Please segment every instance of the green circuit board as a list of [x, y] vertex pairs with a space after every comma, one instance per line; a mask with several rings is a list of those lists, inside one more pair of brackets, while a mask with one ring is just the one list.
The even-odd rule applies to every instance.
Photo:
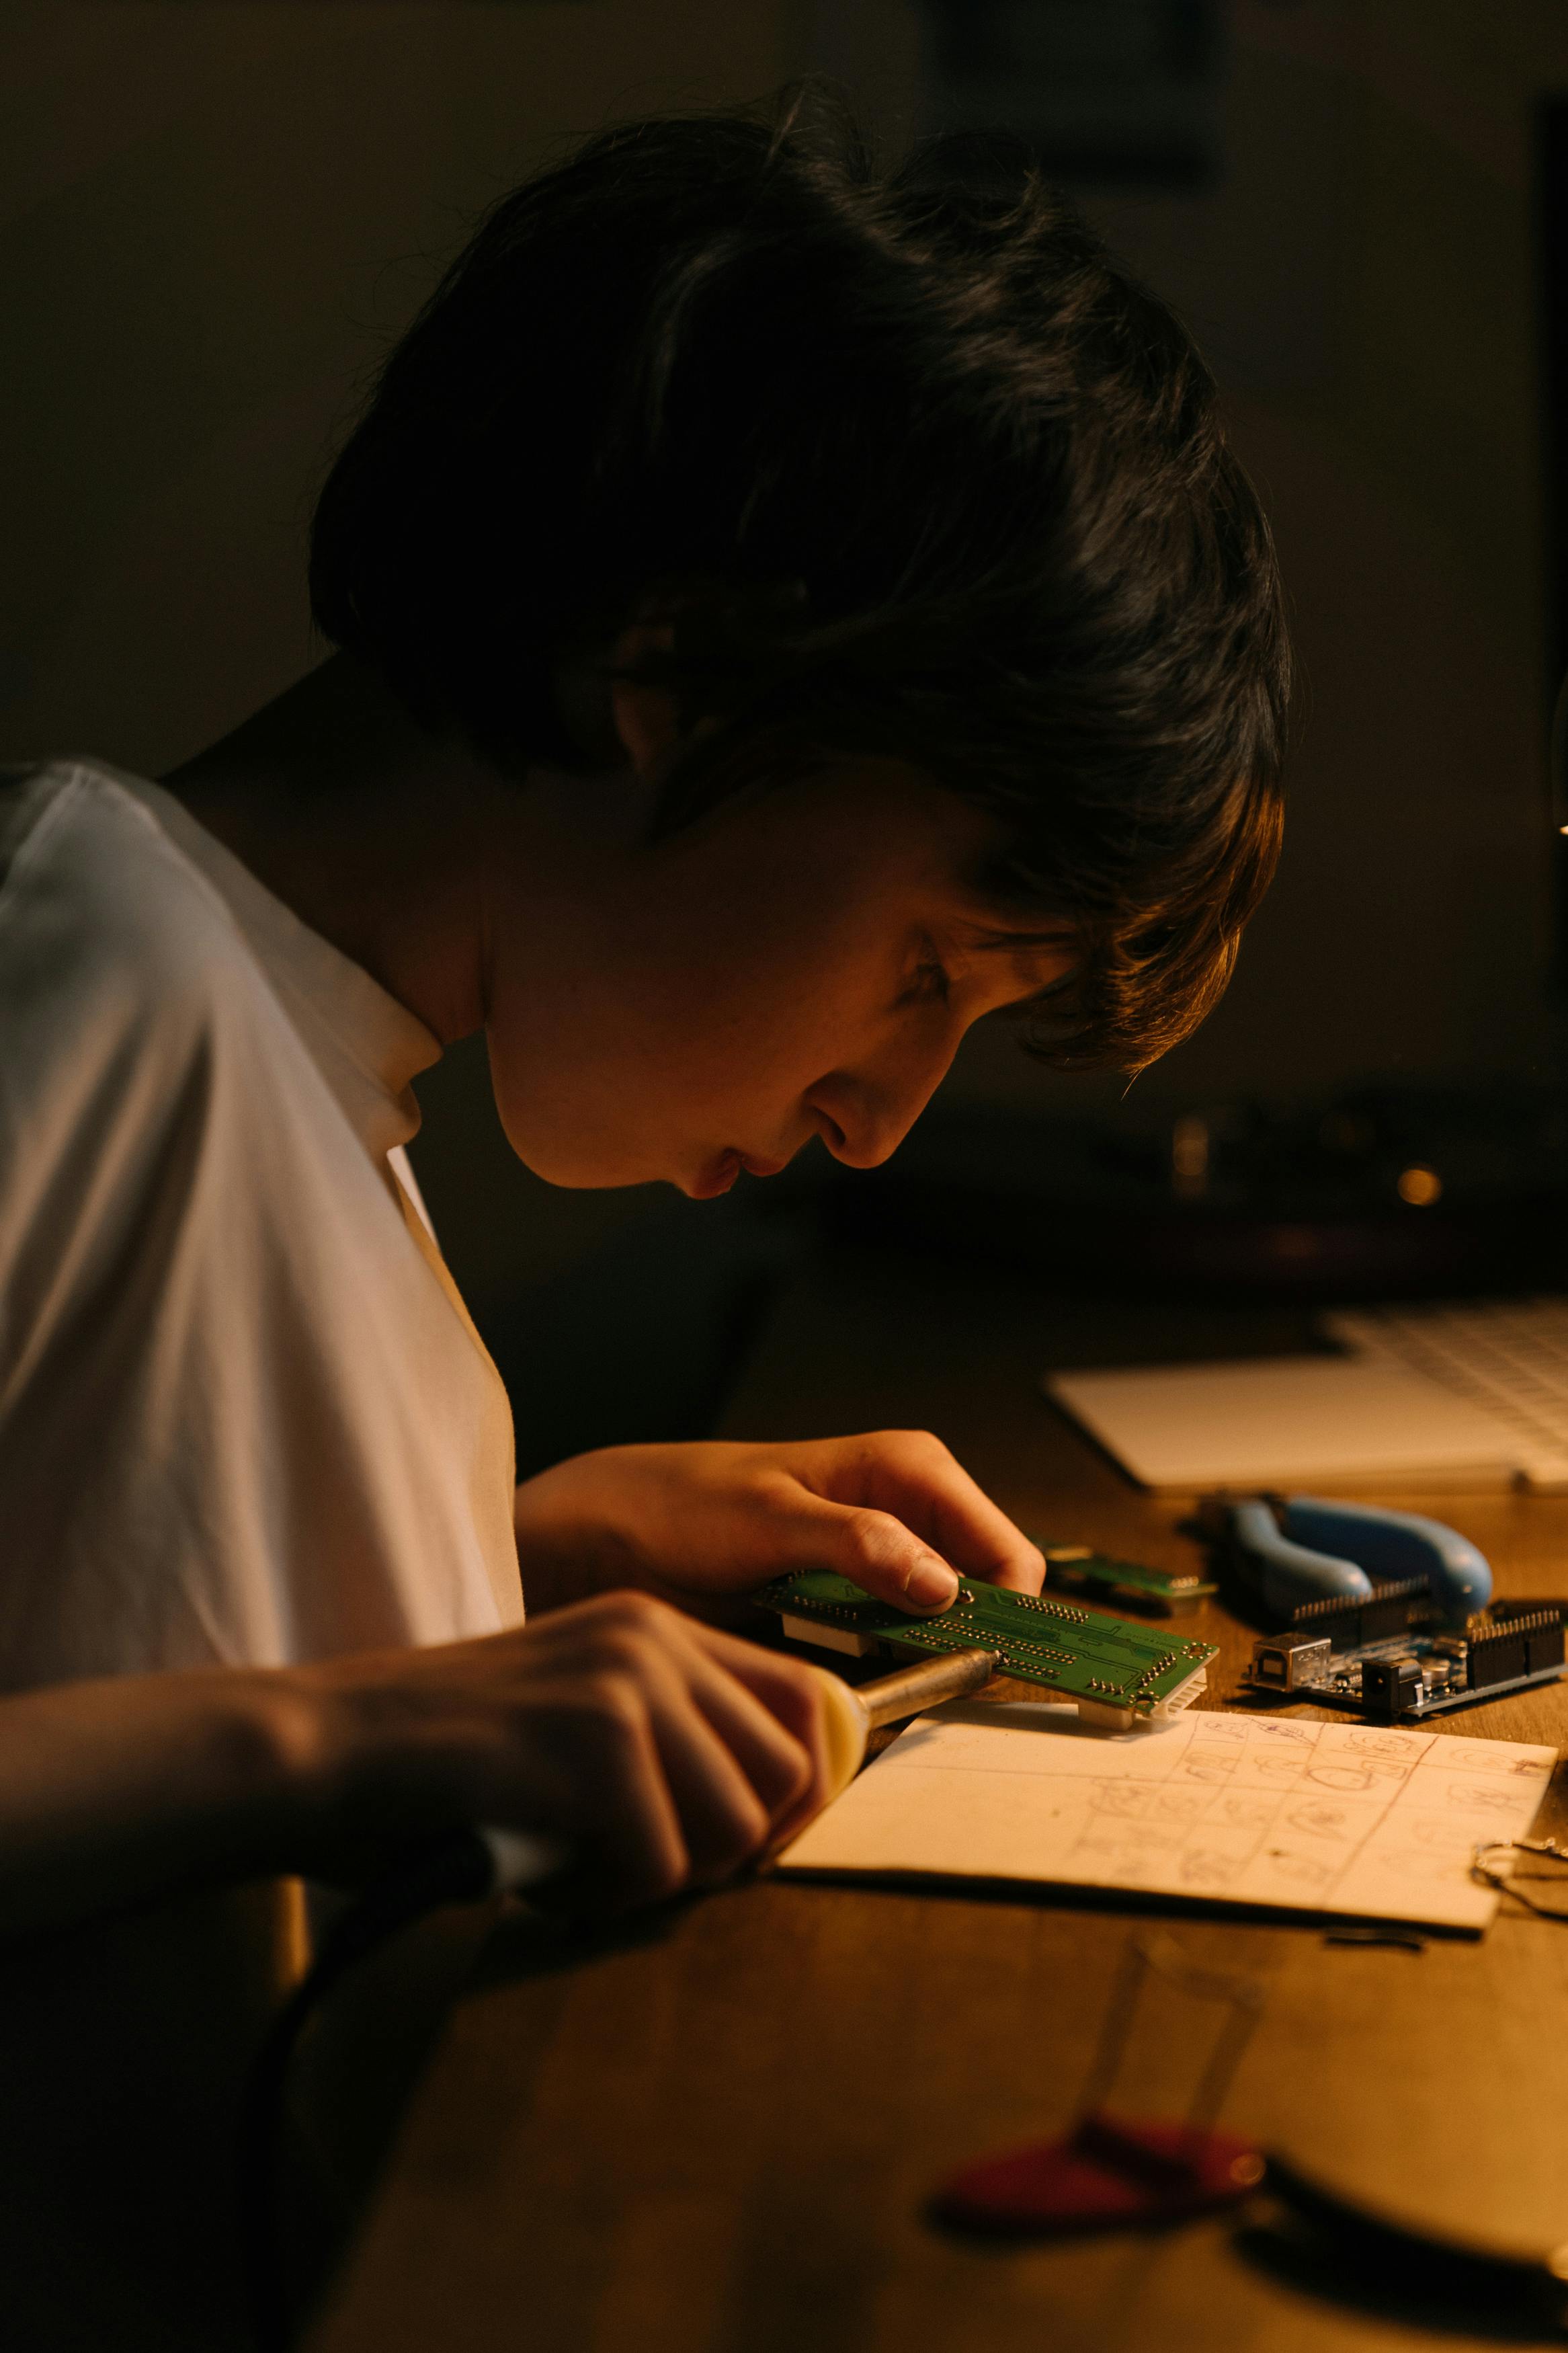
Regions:
[[1062, 1544], [1037, 1534], [1034, 1538], [1046, 1560], [1046, 1583], [1051, 1589], [1152, 1615], [1171, 1616], [1194, 1609], [1201, 1601], [1217, 1595], [1219, 1586], [1194, 1572], [1158, 1569], [1102, 1555], [1085, 1546]]
[[1030, 1597], [977, 1581], [963, 1583], [955, 1605], [934, 1618], [916, 1619], [872, 1598], [847, 1578], [824, 1569], [774, 1580], [757, 1599], [780, 1613], [786, 1633], [860, 1656], [886, 1651], [908, 1657], [978, 1647], [995, 1650], [999, 1672], [1039, 1686], [1100, 1718], [1145, 1719], [1183, 1707], [1200, 1691], [1216, 1647], [1088, 1609], [1048, 1592]]

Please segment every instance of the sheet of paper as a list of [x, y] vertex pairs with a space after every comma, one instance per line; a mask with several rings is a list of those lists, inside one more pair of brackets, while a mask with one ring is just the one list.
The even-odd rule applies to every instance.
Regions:
[[1553, 1748], [1430, 1731], [1227, 1713], [1184, 1714], [1167, 1725], [1111, 1736], [1089, 1731], [1068, 1705], [961, 1703], [913, 1723], [784, 1854], [780, 1870], [978, 1877], [1122, 1890], [1482, 1931], [1500, 1899], [1469, 1874], [1476, 1843], [1525, 1835], [1544, 1794], [1557, 1757]]

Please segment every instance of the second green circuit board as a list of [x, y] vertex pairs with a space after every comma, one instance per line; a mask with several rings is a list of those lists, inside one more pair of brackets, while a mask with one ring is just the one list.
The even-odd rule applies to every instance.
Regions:
[[869, 1596], [849, 1580], [826, 1569], [776, 1579], [757, 1599], [780, 1614], [784, 1631], [798, 1640], [860, 1656], [885, 1651], [908, 1657], [979, 1647], [995, 1651], [998, 1673], [1039, 1685], [1052, 1695], [1072, 1702], [1089, 1721], [1112, 1727], [1169, 1715], [1184, 1707], [1202, 1691], [1217, 1648], [1078, 1606], [1049, 1593], [1023, 1595], [979, 1581], [964, 1581], [956, 1604], [935, 1618], [915, 1619]]

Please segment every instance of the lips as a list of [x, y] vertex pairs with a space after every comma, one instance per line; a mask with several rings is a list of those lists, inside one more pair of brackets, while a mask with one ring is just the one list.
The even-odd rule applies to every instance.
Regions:
[[706, 1168], [689, 1189], [689, 1198], [700, 1200], [716, 1198], [728, 1192], [736, 1181], [743, 1165], [742, 1157], [738, 1152], [731, 1151], [721, 1155]]
[[706, 1199], [719, 1197], [731, 1189], [742, 1171], [755, 1177], [763, 1178], [779, 1174], [788, 1164], [783, 1160], [761, 1160], [731, 1147], [710, 1163], [689, 1190], [691, 1198]]

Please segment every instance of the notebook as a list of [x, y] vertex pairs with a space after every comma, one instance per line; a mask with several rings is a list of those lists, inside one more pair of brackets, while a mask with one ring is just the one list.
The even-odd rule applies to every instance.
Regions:
[[1143, 1487], [1181, 1493], [1213, 1487], [1352, 1489], [1390, 1486], [1433, 1491], [1506, 1488], [1517, 1475], [1496, 1430], [1461, 1399], [1447, 1395], [1402, 1368], [1304, 1356], [1149, 1370], [1075, 1373], [1047, 1377], [1046, 1388]]
[[1142, 1485], [1157, 1491], [1186, 1493], [1207, 1487], [1405, 1487], [1439, 1492], [1504, 1488], [1521, 1482], [1544, 1492], [1568, 1492], [1568, 1300], [1543, 1299], [1343, 1312], [1323, 1318], [1323, 1329], [1344, 1352], [1115, 1371], [1074, 1371], [1048, 1375], [1043, 1385]]
[[1482, 1933], [1501, 1899], [1471, 1874], [1476, 1845], [1525, 1836], [1546, 1791], [1557, 1754], [1552, 1747], [1416, 1730], [1224, 1712], [1188, 1713], [1159, 1725], [1114, 1736], [1086, 1730], [1073, 1709], [1055, 1703], [956, 1703], [912, 1723], [785, 1852], [776, 1866], [784, 1873], [915, 1880], [1016, 1882]]

